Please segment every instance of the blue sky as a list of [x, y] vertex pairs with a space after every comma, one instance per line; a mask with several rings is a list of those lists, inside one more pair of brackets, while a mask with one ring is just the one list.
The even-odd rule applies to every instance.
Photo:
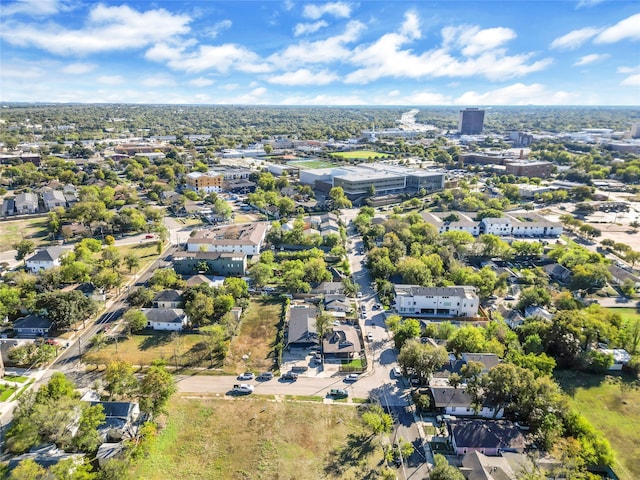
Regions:
[[575, 1], [355, 1], [351, 2], [253, 1], [158, 1], [2, 0], [0, 15], [0, 101], [314, 105], [640, 105], [640, 2], [634, 1], [579, 0]]

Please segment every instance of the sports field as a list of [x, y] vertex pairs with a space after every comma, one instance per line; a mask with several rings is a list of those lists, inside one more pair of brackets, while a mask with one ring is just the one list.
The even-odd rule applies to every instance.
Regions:
[[291, 161], [286, 164], [304, 169], [309, 169], [330, 168], [338, 165], [322, 160], [298, 160], [294, 161]]
[[379, 158], [383, 159], [386, 158], [391, 157], [391, 155], [383, 153], [367, 150], [356, 150], [358, 151], [342, 152], [333, 153], [332, 156], [339, 158], [348, 159], [360, 159], [364, 160], [370, 158]]

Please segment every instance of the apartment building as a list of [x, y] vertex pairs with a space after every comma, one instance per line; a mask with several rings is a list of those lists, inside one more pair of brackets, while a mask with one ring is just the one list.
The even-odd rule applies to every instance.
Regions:
[[505, 170], [506, 174], [512, 174], [519, 177], [527, 177], [531, 178], [535, 177], [540, 178], [547, 178], [552, 174], [554, 165], [550, 162], [544, 161], [511, 161], [505, 163]]
[[184, 177], [188, 188], [197, 192], [214, 193], [222, 192], [223, 187], [224, 175], [219, 173], [213, 172], [201, 173], [203, 172], [191, 172]]
[[268, 228], [268, 223], [264, 222], [257, 222], [255, 223], [239, 224], [219, 226], [199, 231], [187, 241], [187, 252], [216, 252], [243, 253], [247, 255], [259, 255], [265, 239]]
[[478, 313], [479, 301], [475, 288], [471, 286], [431, 287], [424, 287], [416, 285], [395, 284], [394, 288], [395, 300], [395, 308], [399, 315], [406, 317], [429, 317], [440, 318], [463, 317], [476, 317]]

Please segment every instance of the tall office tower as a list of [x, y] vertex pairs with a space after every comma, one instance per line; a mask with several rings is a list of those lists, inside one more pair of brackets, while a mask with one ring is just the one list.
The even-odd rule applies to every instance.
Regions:
[[630, 134], [631, 132], [631, 138], [640, 138], [640, 123], [636, 123], [631, 126]]
[[485, 111], [477, 108], [466, 108], [465, 110], [461, 110], [459, 116], [459, 133], [465, 135], [482, 134]]

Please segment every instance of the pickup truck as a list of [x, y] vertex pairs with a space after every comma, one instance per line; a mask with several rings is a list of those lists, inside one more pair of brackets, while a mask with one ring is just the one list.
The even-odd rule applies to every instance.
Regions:
[[344, 398], [348, 397], [348, 391], [344, 389], [334, 388], [329, 390], [329, 396], [336, 398]]
[[247, 384], [235, 384], [233, 387], [233, 393], [238, 394], [249, 394], [253, 393], [254, 389], [253, 385]]

